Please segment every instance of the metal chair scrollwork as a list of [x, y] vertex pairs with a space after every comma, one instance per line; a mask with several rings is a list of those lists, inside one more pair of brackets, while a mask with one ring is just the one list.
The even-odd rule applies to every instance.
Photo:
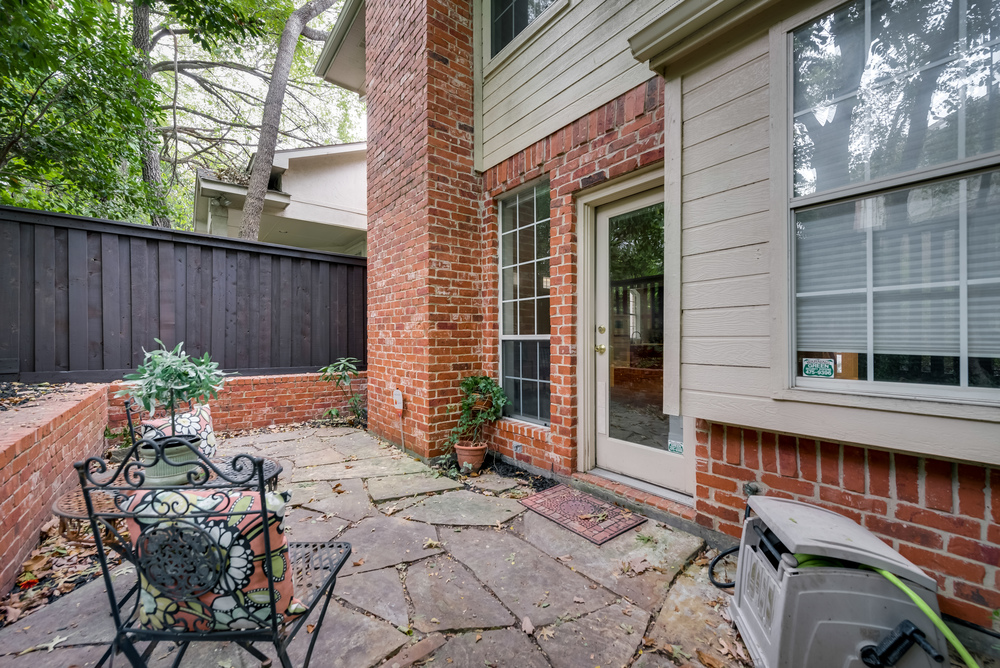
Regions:
[[[133, 667], [145, 666], [157, 642], [168, 640], [179, 644], [173, 666], [179, 666], [191, 641], [233, 641], [267, 666], [272, 662], [254, 643], [269, 643], [284, 668], [292, 668], [287, 648], [307, 620], [314, 626], [303, 666], [308, 666], [339, 572], [352, 550], [348, 543], [287, 543], [282, 530], [286, 496], [268, 490], [264, 458], [241, 454], [222, 464], [212, 461], [181, 436], [135, 442], [135, 446], [151, 447], [155, 457], [128, 458], [116, 470], [96, 456], [76, 465], [116, 628], [115, 638], [99, 665], [103, 665], [121, 653]], [[186, 467], [186, 485], [147, 485], [145, 471], [161, 462]], [[136, 582], [127, 592], [115, 588], [110, 558], [115, 552], [135, 570]], [[187, 443], [195, 456], [172, 462], [165, 449]], [[150, 641], [141, 653], [135, 643], [144, 641]], [[315, 621], [309, 616], [323, 603]], [[96, 503], [111, 498], [113, 503]]]

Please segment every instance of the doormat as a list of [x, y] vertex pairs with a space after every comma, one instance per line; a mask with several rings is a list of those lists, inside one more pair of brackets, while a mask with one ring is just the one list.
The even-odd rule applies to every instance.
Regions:
[[618, 507], [604, 502], [594, 497], [564, 485], [560, 484], [520, 500], [523, 505], [545, 517], [599, 545], [604, 543], [626, 531], [642, 524], [647, 519]]

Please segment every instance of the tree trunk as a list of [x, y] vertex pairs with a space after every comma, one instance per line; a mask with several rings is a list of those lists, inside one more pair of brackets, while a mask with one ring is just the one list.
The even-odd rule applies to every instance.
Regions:
[[[156, 206], [162, 210], [166, 209], [162, 186], [162, 175], [159, 154], [153, 142], [156, 132], [152, 120], [147, 118], [145, 122], [146, 129], [145, 146], [143, 151], [142, 168], [143, 181], [147, 186]], [[136, 0], [132, 6], [133, 22], [133, 30], [132, 43], [143, 63], [142, 75], [147, 80], [151, 80], [152, 74], [149, 67], [152, 47], [150, 37], [150, 4]], [[171, 228], [170, 219], [161, 213], [155, 213], [150, 215], [153, 226]]]
[[259, 233], [261, 216], [276, 145], [284, 97], [288, 83], [295, 49], [306, 24], [334, 4], [337, 0], [312, 0], [293, 12], [287, 20], [281, 36], [265, 103], [257, 151], [247, 190], [240, 233], [240, 239], [257, 240]]

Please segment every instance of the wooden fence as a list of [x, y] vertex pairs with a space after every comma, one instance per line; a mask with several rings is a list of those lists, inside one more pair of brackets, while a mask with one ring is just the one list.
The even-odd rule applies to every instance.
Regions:
[[186, 351], [193, 356], [208, 352], [223, 368], [249, 374], [310, 372], [340, 357], [351, 356], [366, 362], [366, 258], [362, 258], [65, 215], [0, 206], [0, 379], [28, 381], [111, 381], [136, 368], [157, 337], [170, 347], [183, 340]]

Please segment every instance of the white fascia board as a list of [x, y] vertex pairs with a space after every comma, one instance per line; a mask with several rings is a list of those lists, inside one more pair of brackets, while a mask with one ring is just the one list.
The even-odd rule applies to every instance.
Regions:
[[[324, 45], [313, 71], [315, 75], [337, 85], [362, 95], [365, 93], [363, 83], [359, 86], [343, 84], [342, 77], [331, 74], [332, 65], [345, 46], [349, 49], [354, 49], [358, 46], [345, 44], [359, 14], [364, 20], [365, 0], [346, 0], [334, 26]], [[365, 81], [363, 67], [361, 73], [361, 81]], [[352, 59], [345, 58], [344, 61], [351, 60], [356, 62], [356, 58]], [[342, 62], [341, 69], [346, 66]]]
[[[668, 64], [671, 58], [661, 56], [677, 46], [683, 41], [714, 22], [720, 23], [717, 28], [720, 33], [729, 27], [732, 21], [717, 21], [728, 13], [733, 12], [733, 19], [740, 18], [744, 19], [774, 4], [777, 0], [681, 0], [672, 6], [663, 14], [629, 38], [629, 45], [635, 60], [649, 62], [652, 69], [659, 69]], [[709, 38], [715, 34], [715, 30], [709, 29], [698, 41]]]
[[279, 150], [275, 152], [273, 167], [284, 170], [288, 168], [290, 160], [312, 157], [363, 152], [367, 150], [367, 142], [354, 142], [350, 143]]
[[[197, 186], [201, 196], [209, 198], [221, 195], [232, 196], [244, 200], [247, 193], [247, 187], [204, 177], [199, 177]], [[271, 204], [280, 209], [284, 209], [291, 203], [292, 199], [290, 195], [286, 193], [269, 190], [265, 195], [265, 202]]]

